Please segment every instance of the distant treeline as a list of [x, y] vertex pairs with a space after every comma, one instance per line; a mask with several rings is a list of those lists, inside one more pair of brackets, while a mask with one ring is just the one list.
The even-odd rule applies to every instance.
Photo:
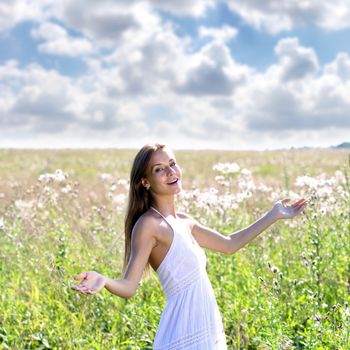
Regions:
[[344, 142], [340, 144], [336, 146], [334, 147], [336, 148], [350, 148], [350, 142]]

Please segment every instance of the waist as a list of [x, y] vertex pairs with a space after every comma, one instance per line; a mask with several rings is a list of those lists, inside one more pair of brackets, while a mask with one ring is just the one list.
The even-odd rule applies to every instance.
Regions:
[[186, 290], [196, 283], [201, 279], [205, 278], [206, 276], [206, 270], [200, 267], [198, 267], [181, 278], [169, 278], [169, 280], [165, 283], [161, 283], [162, 285], [163, 291], [167, 299], [168, 299], [181, 292]]

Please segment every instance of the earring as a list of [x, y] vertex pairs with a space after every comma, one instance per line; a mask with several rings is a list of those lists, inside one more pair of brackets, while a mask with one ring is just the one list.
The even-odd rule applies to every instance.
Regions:
[[150, 185], [148, 183], [145, 187], [147, 191], [150, 189]]

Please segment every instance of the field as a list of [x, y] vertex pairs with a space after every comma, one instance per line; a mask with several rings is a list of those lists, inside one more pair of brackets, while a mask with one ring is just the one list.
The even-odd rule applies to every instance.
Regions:
[[[199, 221], [227, 234], [246, 226], [268, 210], [277, 199], [307, 197], [310, 201], [304, 213], [294, 219], [278, 222], [233, 256], [206, 251], [208, 262], [207, 268], [218, 302], [226, 330], [228, 349], [350, 349], [350, 260], [350, 151], [338, 150], [291, 150], [261, 152], [177, 151], [177, 160], [183, 170], [183, 191], [177, 198], [178, 209], [188, 212]], [[69, 288], [75, 283], [71, 277], [80, 271], [95, 270], [114, 278], [120, 277], [123, 253], [123, 225], [130, 167], [135, 150], [0, 150], [0, 349], [152, 349], [152, 342], [165, 301], [156, 275], [152, 272], [145, 276], [135, 296], [127, 301], [105, 291], [93, 296], [80, 295]]]

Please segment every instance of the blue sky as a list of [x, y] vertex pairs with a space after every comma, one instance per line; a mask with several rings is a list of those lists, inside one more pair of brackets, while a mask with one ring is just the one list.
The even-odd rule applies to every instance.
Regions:
[[67, 0], [15, 0], [0, 7], [0, 147], [62, 148], [71, 147], [139, 147], [149, 141], [162, 141], [176, 148], [268, 149], [311, 146], [320, 147], [334, 145], [350, 140], [350, 47], [348, 38], [350, 33], [350, 3], [344, 0], [312, 2], [287, 0], [282, 2], [250, 0], [241, 3], [229, 0], [155, 1]]

